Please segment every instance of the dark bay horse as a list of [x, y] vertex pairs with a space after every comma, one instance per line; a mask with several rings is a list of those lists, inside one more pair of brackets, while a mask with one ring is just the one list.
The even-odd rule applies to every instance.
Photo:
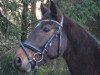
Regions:
[[100, 75], [100, 43], [87, 31], [72, 20], [67, 16], [64, 15], [57, 7], [52, 0], [51, 2], [50, 0], [50, 5], [49, 7], [45, 7], [41, 2], [40, 10], [41, 8], [41, 19], [36, 23], [36, 27], [34, 29], [30, 34], [26, 40], [26, 41], [20, 43], [20, 47], [17, 51], [15, 58], [14, 63], [16, 67], [17, 68], [22, 71], [28, 72], [37, 65], [37, 66], [42, 65], [46, 62], [46, 60], [50, 59], [54, 59], [60, 56], [61, 56], [65, 59], [67, 64], [68, 64], [69, 71], [71, 72], [71, 75]]

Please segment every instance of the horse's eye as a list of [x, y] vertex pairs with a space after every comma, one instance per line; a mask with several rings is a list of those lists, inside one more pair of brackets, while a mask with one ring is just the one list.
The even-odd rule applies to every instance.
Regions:
[[51, 29], [44, 27], [46, 28], [43, 28], [44, 33], [45, 32], [49, 32], [50, 30]]

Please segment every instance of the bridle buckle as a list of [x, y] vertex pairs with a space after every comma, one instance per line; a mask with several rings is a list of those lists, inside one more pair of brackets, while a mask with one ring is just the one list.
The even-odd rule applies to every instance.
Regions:
[[[42, 61], [44, 57], [45, 56], [41, 53], [39, 52], [35, 52], [37, 53], [34, 53], [33, 58], [34, 61], [38, 63]], [[41, 55], [41, 57], [38, 61], [38, 57], [37, 59], [35, 58], [39, 55]]]

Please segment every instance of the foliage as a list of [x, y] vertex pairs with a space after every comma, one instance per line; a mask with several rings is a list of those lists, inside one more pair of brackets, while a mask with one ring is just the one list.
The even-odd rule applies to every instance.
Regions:
[[[60, 5], [58, 5], [62, 7], [62, 10], [64, 10], [65, 11], [65, 14], [67, 14], [82, 25], [85, 24], [88, 20], [95, 20], [94, 15], [95, 13], [99, 13], [100, 12], [100, 7], [97, 5], [97, 3], [100, 4], [100, 1], [94, 1], [94, 0], [82, 0], [80, 3], [71, 3], [67, 1], [65, 2], [65, 1], [62, 1], [59, 3]], [[65, 6], [63, 6], [64, 4]], [[98, 2], [99, 2], [99, 3]]]
[[[2, 19], [2, 22], [0, 22], [0, 30], [4, 35], [8, 35], [6, 34], [17, 37], [19, 39], [20, 38], [22, 34], [20, 33], [27, 31], [27, 29], [31, 24], [32, 23], [34, 22], [33, 17], [33, 13], [31, 9], [31, 5], [33, 2], [33, 0], [21, 0], [23, 1], [19, 0], [1, 0], [1, 4], [0, 2], [1, 5], [0, 5], [2, 9], [1, 8], [0, 14], [2, 11], [3, 19], [5, 17], [7, 20]], [[24, 7], [24, 5], [29, 5], [26, 7]], [[28, 8], [28, 10], [25, 9]], [[24, 30], [25, 31], [22, 30], [23, 28]], [[8, 20], [9, 22], [7, 22]], [[8, 23], [10, 22], [10, 24]], [[23, 25], [25, 26], [22, 26]]]
[[1, 0], [1, 9], [2, 7], [1, 12], [2, 16], [1, 20], [3, 21], [0, 21], [0, 29], [3, 35], [8, 39], [10, 38], [8, 37], [15, 36], [18, 40], [20, 38], [19, 34], [20, 36], [20, 30], [21, 32], [20, 27], [20, 21], [21, 15], [18, 10], [19, 6], [17, 2], [14, 0], [15, 1], [5, 0]]
[[1, 31], [4, 35], [6, 39], [11, 39], [11, 36], [16, 36], [16, 39], [20, 39], [20, 31], [21, 31], [18, 26], [12, 25], [10, 25], [8, 24], [3, 21], [1, 21], [0, 24], [0, 29]]

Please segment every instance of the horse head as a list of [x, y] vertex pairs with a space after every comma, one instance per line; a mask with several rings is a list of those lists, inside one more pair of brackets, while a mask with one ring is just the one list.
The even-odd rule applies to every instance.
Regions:
[[[56, 58], [64, 53], [65, 50], [67, 45], [67, 40], [64, 30], [63, 31], [64, 18], [63, 14], [61, 12], [54, 3], [54, 2], [50, 0], [50, 4], [47, 6], [49, 7], [47, 7], [41, 3], [40, 4], [38, 3], [39, 6], [37, 6], [35, 6], [40, 8], [36, 8], [35, 13], [38, 20], [35, 27], [31, 32], [28, 37], [25, 41], [20, 43], [20, 48], [17, 50], [16, 55], [14, 61], [14, 63], [16, 67], [17, 68], [22, 71], [29, 72], [31, 69], [32, 66], [34, 68], [38, 62], [38, 65], [43, 65], [48, 59], [52, 59]], [[38, 10], [39, 9], [41, 10]]]

